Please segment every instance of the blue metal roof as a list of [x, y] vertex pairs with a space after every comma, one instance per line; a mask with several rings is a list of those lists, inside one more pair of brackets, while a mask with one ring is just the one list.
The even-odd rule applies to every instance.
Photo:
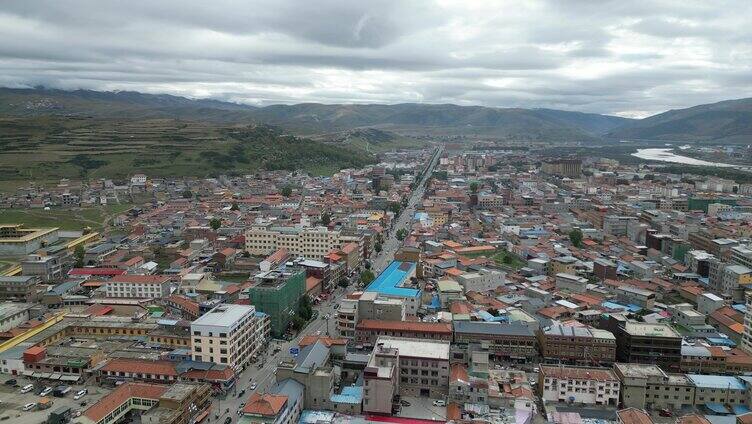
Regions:
[[359, 404], [362, 402], [363, 394], [363, 386], [348, 386], [343, 388], [341, 394], [334, 394], [330, 396], [330, 400], [334, 403]]
[[417, 289], [400, 287], [408, 275], [413, 272], [416, 266], [415, 262], [408, 262], [394, 261], [364, 290], [370, 292], [376, 292], [383, 295], [398, 297], [418, 297], [421, 290]]
[[696, 386], [700, 388], [723, 389], [746, 390], [746, 387], [743, 381], [738, 378], [733, 376], [711, 375], [687, 374], [687, 376]]

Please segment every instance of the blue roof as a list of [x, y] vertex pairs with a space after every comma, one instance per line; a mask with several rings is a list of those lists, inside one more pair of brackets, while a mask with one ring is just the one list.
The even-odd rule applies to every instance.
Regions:
[[725, 346], [734, 347], [737, 345], [734, 341], [729, 338], [719, 337], [706, 337], [706, 340], [712, 344], [718, 346]]
[[746, 390], [746, 387], [743, 381], [734, 376], [710, 375], [688, 374], [686, 375], [698, 388], [723, 389]]
[[334, 403], [359, 404], [362, 402], [363, 394], [363, 386], [348, 386], [343, 388], [341, 394], [334, 394], [330, 396], [330, 400]]
[[746, 405], [732, 405], [732, 409], [733, 409], [735, 415], [742, 415], [747, 413], [751, 411], [750, 410]]
[[629, 309], [625, 306], [614, 302], [606, 301], [604, 301], [601, 305], [606, 308], [611, 309], [619, 310], [624, 310]]
[[643, 309], [639, 306], [634, 304], [629, 304], [628, 303], [627, 308], [630, 312], [638, 312], [642, 310]]
[[417, 265], [413, 262], [409, 262], [393, 261], [385, 270], [381, 272], [377, 278], [367, 287], [365, 291], [372, 292], [376, 292], [383, 295], [398, 297], [418, 297], [421, 291], [417, 289], [400, 287], [406, 278], [408, 274], [412, 273]]
[[722, 404], [718, 403], [708, 403], [704, 405], [708, 410], [714, 413], [721, 414], [728, 414], [729, 410]]
[[268, 316], [269, 315], [263, 312], [257, 311], [255, 313], [255, 317], [259, 318], [263, 318]]
[[741, 313], [746, 313], [746, 305], [744, 304], [734, 304], [733, 303], [732, 308], [740, 312]]
[[441, 304], [439, 296], [436, 294], [435, 293], [429, 306], [434, 309], [438, 309], [441, 308]]
[[478, 310], [477, 313], [478, 315], [483, 321], [488, 322], [500, 322], [507, 321], [507, 317], [505, 316], [494, 316], [486, 311], [484, 310]]

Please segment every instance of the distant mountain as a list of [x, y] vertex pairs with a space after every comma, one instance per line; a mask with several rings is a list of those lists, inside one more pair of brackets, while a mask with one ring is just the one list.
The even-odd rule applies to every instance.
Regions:
[[277, 125], [297, 134], [323, 134], [363, 128], [376, 128], [404, 135], [473, 135], [543, 141], [596, 140], [601, 134], [630, 121], [624, 118], [602, 115], [546, 109], [498, 108], [444, 104], [415, 104], [411, 103], [388, 105], [369, 104], [357, 105], [352, 104], [332, 105], [309, 103], [290, 105], [276, 105], [259, 108], [251, 106], [213, 100], [193, 100], [178, 96], [145, 94], [136, 92], [102, 92], [86, 90], [68, 91], [42, 88], [28, 89], [16, 89], [0, 88], [0, 116], [26, 117], [55, 115], [102, 118], [133, 119], [180, 119], [224, 123]]
[[629, 122], [606, 133], [606, 137], [617, 139], [642, 140], [654, 140], [696, 142], [749, 143], [752, 139], [752, 98], [746, 98], [696, 106], [684, 109], [672, 110], [643, 119]]

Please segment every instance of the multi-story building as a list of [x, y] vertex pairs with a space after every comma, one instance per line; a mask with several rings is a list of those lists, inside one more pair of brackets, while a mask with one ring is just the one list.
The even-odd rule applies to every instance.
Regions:
[[276, 384], [268, 393], [261, 394], [257, 392], [253, 393], [242, 409], [242, 417], [239, 421], [248, 424], [293, 424], [298, 423], [303, 409], [303, 399], [304, 387], [298, 382], [292, 379], [288, 379]]
[[681, 359], [681, 346], [682, 338], [680, 334], [667, 324], [659, 324], [641, 323], [628, 321], [617, 326], [615, 333], [617, 341], [617, 360], [621, 362], [656, 364], [667, 370], [679, 370]]
[[355, 326], [357, 325], [358, 317], [358, 300], [346, 298], [340, 301], [340, 305], [337, 311], [337, 317], [336, 328], [340, 336], [348, 338], [355, 338]]
[[105, 283], [105, 288], [106, 296], [114, 298], [145, 298], [158, 299], [166, 297], [170, 295], [170, 279], [168, 276], [154, 275], [119, 275], [113, 277]]
[[261, 341], [256, 338], [259, 323], [255, 316], [255, 306], [231, 304], [223, 304], [214, 308], [200, 317], [191, 324], [191, 349], [194, 360], [227, 365], [237, 370], [248, 364]]
[[634, 222], [638, 221], [638, 217], [611, 215], [606, 215], [603, 220], [603, 233], [618, 237], [627, 235], [627, 228], [630, 222]]
[[668, 374], [655, 364], [649, 364], [616, 363], [613, 368], [621, 383], [621, 397], [624, 407], [633, 407], [643, 409], [649, 408], [658, 409], [680, 409], [694, 404], [695, 388], [692, 382], [683, 374]]
[[654, 292], [629, 285], [621, 285], [616, 288], [617, 301], [618, 301], [624, 304], [633, 304], [646, 309], [652, 309], [655, 302], [656, 296]]
[[0, 300], [7, 300], [32, 302], [37, 300], [38, 296], [36, 288], [40, 280], [34, 276], [0, 276]]
[[557, 273], [555, 279], [556, 289], [566, 291], [573, 293], [584, 293], [587, 289], [588, 280], [585, 278], [570, 274], [566, 273]]
[[59, 239], [59, 228], [47, 228], [31, 229], [23, 228], [23, 225], [13, 224], [14, 225], [4, 224], [0, 226], [0, 256], [20, 256], [32, 253], [40, 249], [46, 245], [54, 243]]
[[[424, 340], [381, 336], [377, 340], [369, 365], [373, 364], [378, 383], [385, 383], [386, 379], [397, 382], [392, 384], [397, 387], [388, 388], [388, 384], [378, 384], [379, 394], [375, 389], [372, 393], [367, 383], [364, 388], [364, 407], [365, 411], [370, 405], [371, 399], [380, 399], [379, 405], [384, 403], [387, 396], [391, 403], [388, 393], [417, 397], [445, 398], [448, 392], [450, 341], [437, 340]], [[367, 365], [365, 374], [366, 382], [374, 375]], [[395, 374], [399, 376], [399, 380], [392, 378]]]
[[553, 402], [566, 402], [590, 405], [618, 405], [620, 394], [620, 383], [618, 378], [612, 370], [607, 368], [585, 368], [541, 365], [538, 375], [538, 394], [544, 401]]
[[582, 161], [579, 159], [552, 159], [542, 163], [541, 170], [544, 174], [558, 175], [571, 178], [578, 178], [582, 172]]
[[22, 274], [28, 276], [35, 276], [45, 283], [52, 283], [59, 282], [63, 277], [63, 261], [60, 256], [52, 255], [41, 255], [33, 254], [28, 256], [23, 260], [21, 262]]
[[259, 273], [254, 278], [254, 282], [248, 289], [250, 302], [259, 310], [269, 315], [271, 322], [271, 332], [276, 337], [283, 335], [297, 310], [299, 301], [305, 292], [306, 273], [304, 269], [295, 267], [281, 267], [274, 270]]
[[[467, 321], [454, 321], [454, 343], [459, 350], [473, 343], [487, 343], [490, 355], [500, 359], [523, 361], [528, 361], [538, 356], [535, 334], [529, 326], [518, 323], [506, 324], [489, 322]], [[458, 359], [462, 359], [462, 352], [457, 352]]]
[[591, 364], [600, 365], [613, 363], [616, 355], [616, 337], [609, 331], [595, 328], [572, 326], [553, 325], [549, 327], [540, 329], [537, 334], [541, 354], [546, 360], [560, 363], [585, 364]]
[[740, 346], [742, 350], [749, 354], [752, 354], [752, 292], [748, 292], [745, 299], [746, 301], [746, 308], [744, 316], [743, 329]]
[[290, 255], [300, 255], [311, 259], [322, 260], [331, 250], [343, 248], [343, 243], [339, 230], [330, 230], [324, 227], [312, 227], [306, 228], [273, 226], [267, 225], [254, 225], [246, 233], [246, 249], [251, 255], [266, 256], [271, 254], [282, 248], [286, 250]]
[[399, 337], [416, 339], [439, 340], [452, 341], [452, 324], [446, 323], [395, 321], [378, 320], [362, 319], [356, 326], [356, 343], [364, 345], [373, 346], [376, 340], [381, 336]]

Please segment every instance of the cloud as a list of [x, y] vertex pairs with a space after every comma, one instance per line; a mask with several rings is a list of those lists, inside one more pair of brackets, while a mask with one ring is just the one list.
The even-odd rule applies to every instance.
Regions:
[[42, 84], [60, 88], [121, 89], [223, 99], [261, 105], [277, 103], [318, 102], [392, 103], [403, 102], [454, 103], [504, 107], [545, 107], [636, 116], [730, 98], [752, 96], [752, 28], [752, 3], [745, 0], [694, 1], [688, 0], [658, 0], [641, 2], [573, 0], [486, 1], [478, 0], [380, 0], [372, 1], [318, 0], [193, 1], [181, 0], [106, 2], [94, 0], [11, 0], [0, 3], [0, 84], [15, 87]]

